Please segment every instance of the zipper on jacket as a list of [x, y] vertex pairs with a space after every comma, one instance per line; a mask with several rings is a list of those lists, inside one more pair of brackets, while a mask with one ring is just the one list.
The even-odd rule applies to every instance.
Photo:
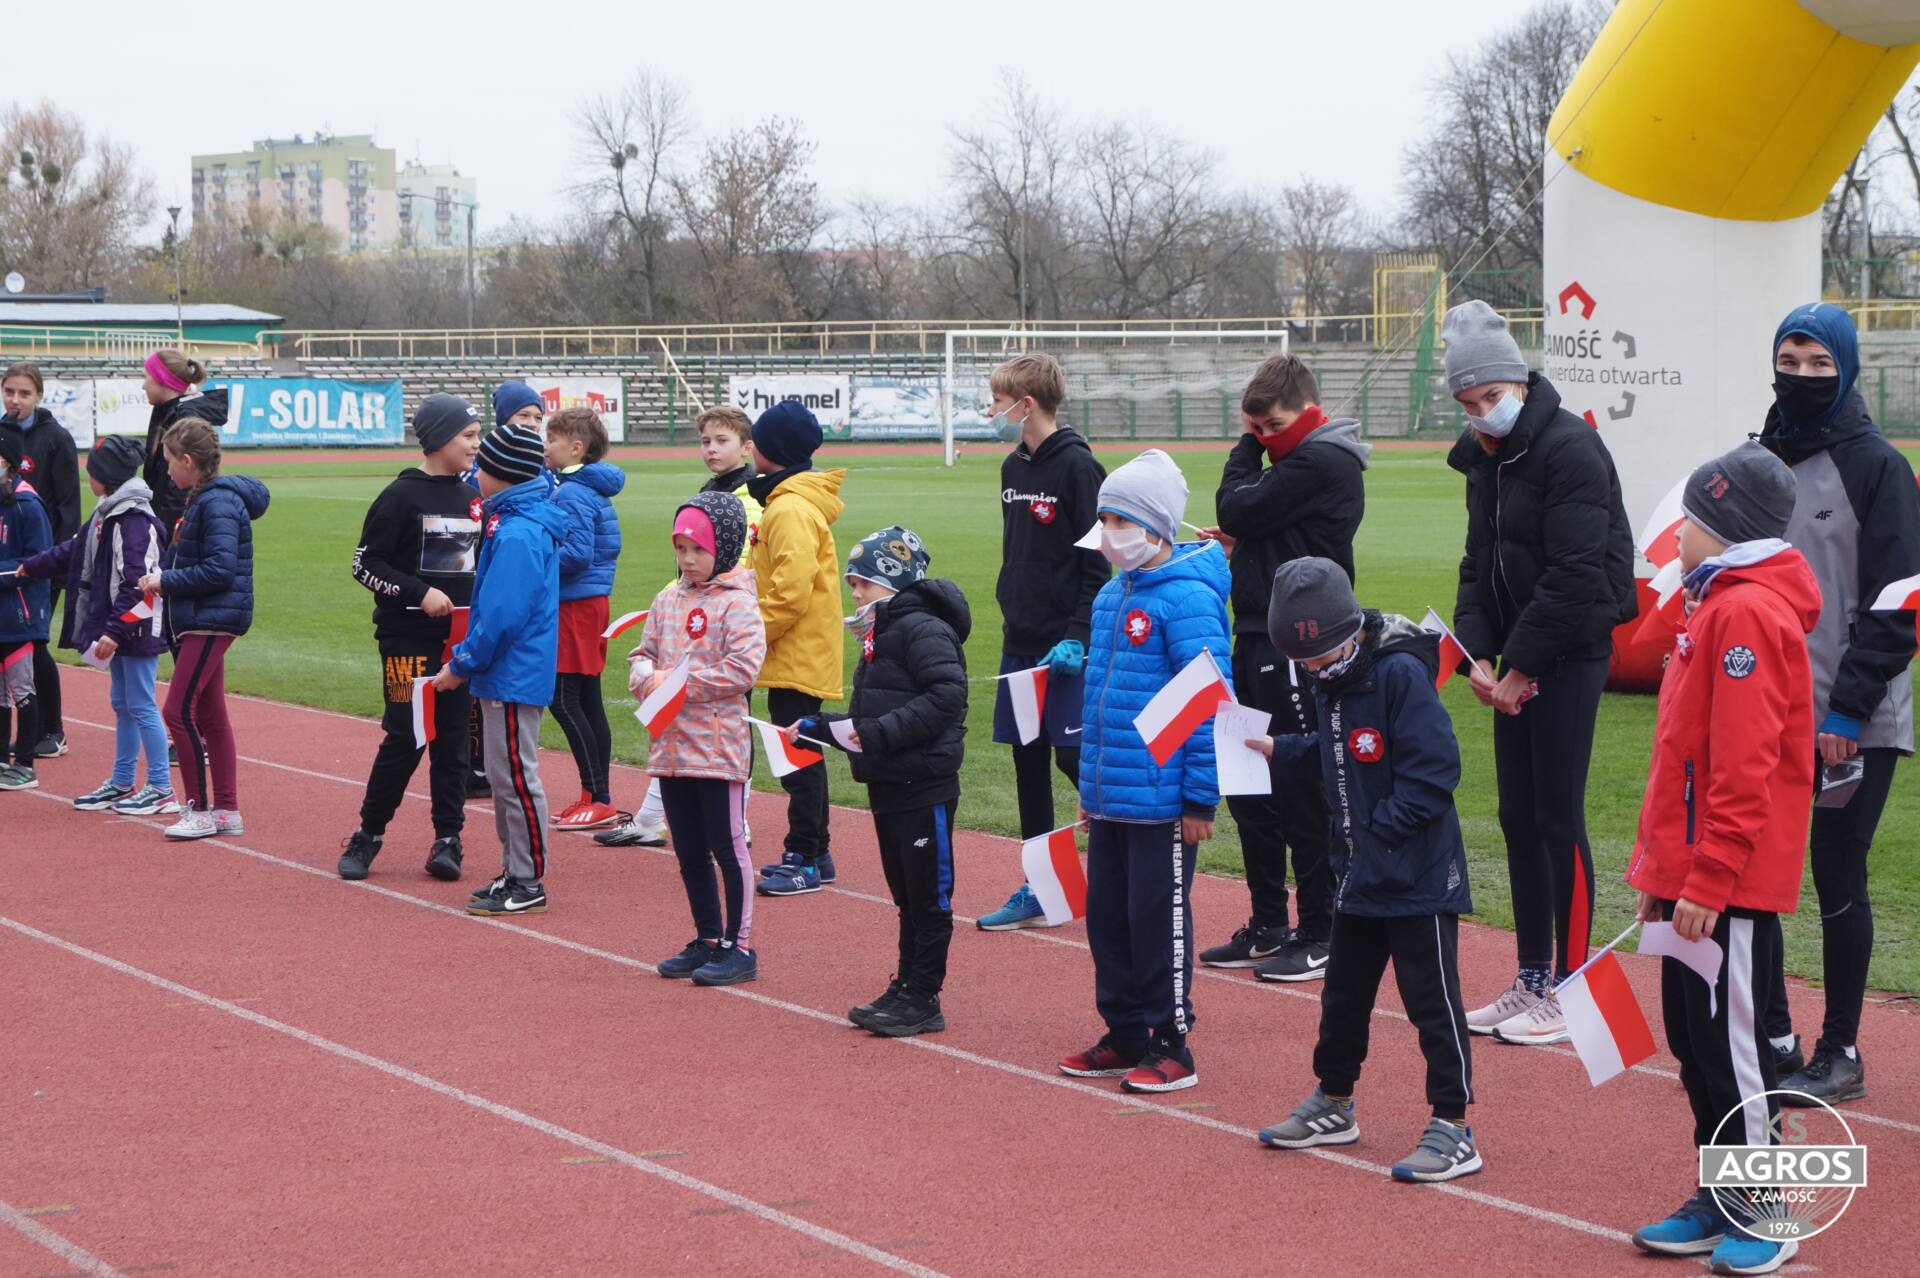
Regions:
[[1496, 585], [1495, 598], [1496, 606], [1500, 608], [1503, 627], [1507, 622], [1506, 609], [1501, 597], [1501, 586], [1505, 585], [1508, 597], [1513, 600], [1517, 615], [1518, 601], [1512, 597], [1511, 585], [1504, 568], [1500, 516], [1503, 489], [1502, 480], [1505, 466], [1524, 457], [1529, 449], [1523, 449], [1520, 453], [1497, 464], [1495, 474], [1496, 491], [1493, 532], [1494, 536]]
[[[1123, 596], [1116, 610], [1116, 620], [1110, 646], [1111, 654], [1096, 703], [1095, 723], [1104, 727], [1104, 702], [1119, 651], [1118, 645], [1125, 622], [1124, 606], [1131, 594], [1132, 578], [1130, 572], [1123, 580]], [[1103, 733], [1102, 757], [1096, 767], [1095, 775], [1096, 789], [1096, 807], [1104, 813], [1103, 788], [1104, 755], [1106, 751]]]
[[1694, 844], [1696, 831], [1695, 822], [1696, 807], [1695, 798], [1695, 768], [1693, 759], [1686, 759], [1684, 766], [1685, 781], [1684, 786], [1684, 798], [1686, 814], [1686, 842], [1690, 845]]

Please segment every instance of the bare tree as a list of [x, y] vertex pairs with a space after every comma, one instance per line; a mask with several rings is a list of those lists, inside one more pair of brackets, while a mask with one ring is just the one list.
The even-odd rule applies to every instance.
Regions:
[[653, 322], [661, 313], [661, 247], [671, 232], [671, 166], [674, 156], [692, 136], [692, 122], [683, 91], [674, 83], [643, 69], [620, 95], [591, 98], [579, 109], [577, 120], [587, 161], [595, 167], [595, 176], [581, 187], [590, 204], [620, 223], [637, 259], [636, 289], [642, 321]]
[[0, 119], [0, 153], [6, 167], [0, 174], [0, 258], [8, 269], [21, 271], [36, 289], [61, 290], [93, 285], [132, 266], [135, 237], [155, 205], [151, 181], [137, 168], [132, 151], [103, 137], [95, 144], [81, 120], [44, 101], [35, 107], [11, 106]]
[[1092, 257], [1088, 272], [1094, 296], [1087, 298], [1101, 314], [1128, 319], [1145, 313], [1170, 314], [1176, 300], [1199, 284], [1208, 273], [1216, 211], [1208, 197], [1218, 162], [1214, 153], [1169, 137], [1152, 126], [1111, 122], [1088, 128], [1079, 139], [1078, 154], [1085, 243]]
[[1361, 245], [1364, 227], [1357, 200], [1350, 188], [1304, 176], [1282, 188], [1276, 200], [1277, 236], [1283, 259], [1306, 315], [1342, 313], [1336, 300], [1346, 262]]
[[804, 300], [796, 283], [825, 221], [808, 168], [814, 148], [797, 124], [776, 117], [709, 141], [692, 173], [672, 178], [673, 206], [697, 254], [699, 286], [706, 311], [715, 319], [728, 322], [762, 314], [784, 317], [795, 314]]

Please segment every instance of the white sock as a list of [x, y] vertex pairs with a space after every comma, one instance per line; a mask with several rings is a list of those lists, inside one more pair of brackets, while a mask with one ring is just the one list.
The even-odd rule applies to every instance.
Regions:
[[1791, 1034], [1787, 1036], [1768, 1039], [1775, 1050], [1783, 1053], [1793, 1049], [1797, 1043], [1797, 1036]]
[[1855, 1046], [1847, 1046], [1842, 1049], [1845, 1055], [1850, 1061], [1858, 1059]]
[[659, 791], [659, 779], [651, 778], [640, 809], [635, 815], [636, 821], [644, 827], [658, 827], [664, 824], [664, 810]]

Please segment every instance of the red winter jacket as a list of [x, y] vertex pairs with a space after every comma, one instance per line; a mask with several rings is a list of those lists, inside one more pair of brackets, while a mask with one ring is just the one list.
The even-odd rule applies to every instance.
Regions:
[[1802, 553], [1789, 549], [1751, 566], [1723, 570], [1691, 617], [1664, 675], [1659, 696], [1656, 736], [1627, 883], [1666, 901], [1686, 898], [1715, 911], [1731, 906], [1780, 914], [1796, 910], [1811, 812], [1815, 748], [1814, 700], [1806, 637], [1819, 620], [1822, 595]]

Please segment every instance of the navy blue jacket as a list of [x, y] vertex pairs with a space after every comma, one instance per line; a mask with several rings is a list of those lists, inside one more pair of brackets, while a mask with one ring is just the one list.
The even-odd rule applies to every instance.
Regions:
[[1280, 771], [1310, 777], [1317, 759], [1330, 804], [1332, 863], [1341, 879], [1335, 902], [1337, 911], [1364, 917], [1405, 917], [1472, 912], [1465, 849], [1453, 796], [1460, 777], [1459, 749], [1451, 721], [1433, 685], [1438, 665], [1437, 638], [1419, 631], [1407, 618], [1366, 611], [1360, 657], [1340, 679], [1312, 682], [1321, 728], [1313, 734], [1274, 737], [1274, 762]]
[[550, 499], [545, 475], [501, 491], [483, 504], [481, 541], [466, 638], [454, 648], [449, 668], [470, 682], [473, 696], [534, 706], [548, 706], [553, 692], [558, 650], [558, 553], [568, 527], [567, 517]]
[[23, 452], [20, 476], [32, 485], [47, 513], [56, 543], [74, 535], [81, 525], [81, 482], [75, 440], [48, 409], [39, 406], [24, 422], [0, 417], [0, 434], [11, 434], [20, 441]]
[[560, 598], [562, 602], [610, 595], [613, 589], [617, 559], [621, 550], [621, 526], [610, 499], [624, 489], [625, 473], [618, 467], [604, 461], [587, 464], [571, 472], [554, 472], [558, 483], [552, 499], [568, 517], [569, 527], [560, 551]]
[[[113, 637], [121, 654], [134, 657], [156, 657], [168, 649], [164, 629], [164, 605], [150, 619], [128, 623], [120, 618], [142, 598], [137, 583], [145, 574], [159, 567], [165, 532], [148, 504], [152, 493], [137, 474], [115, 491], [101, 498], [81, 531], [35, 556], [25, 566], [32, 576], [60, 581], [66, 591], [67, 607], [61, 638], [62, 646], [85, 653], [101, 636]], [[87, 541], [96, 544], [90, 579], [85, 574]]]
[[8, 579], [0, 585], [0, 648], [10, 648], [29, 641], [39, 642], [49, 640], [51, 600], [48, 582], [13, 576], [15, 569], [29, 558], [46, 550], [51, 545], [51, 528], [44, 505], [30, 484], [10, 475], [0, 481], [7, 491], [0, 493], [0, 575]]
[[162, 562], [161, 593], [165, 599], [169, 634], [176, 637], [196, 630], [242, 635], [250, 628], [254, 603], [252, 522], [266, 512], [270, 498], [267, 487], [255, 478], [222, 474], [205, 484], [187, 503]]

